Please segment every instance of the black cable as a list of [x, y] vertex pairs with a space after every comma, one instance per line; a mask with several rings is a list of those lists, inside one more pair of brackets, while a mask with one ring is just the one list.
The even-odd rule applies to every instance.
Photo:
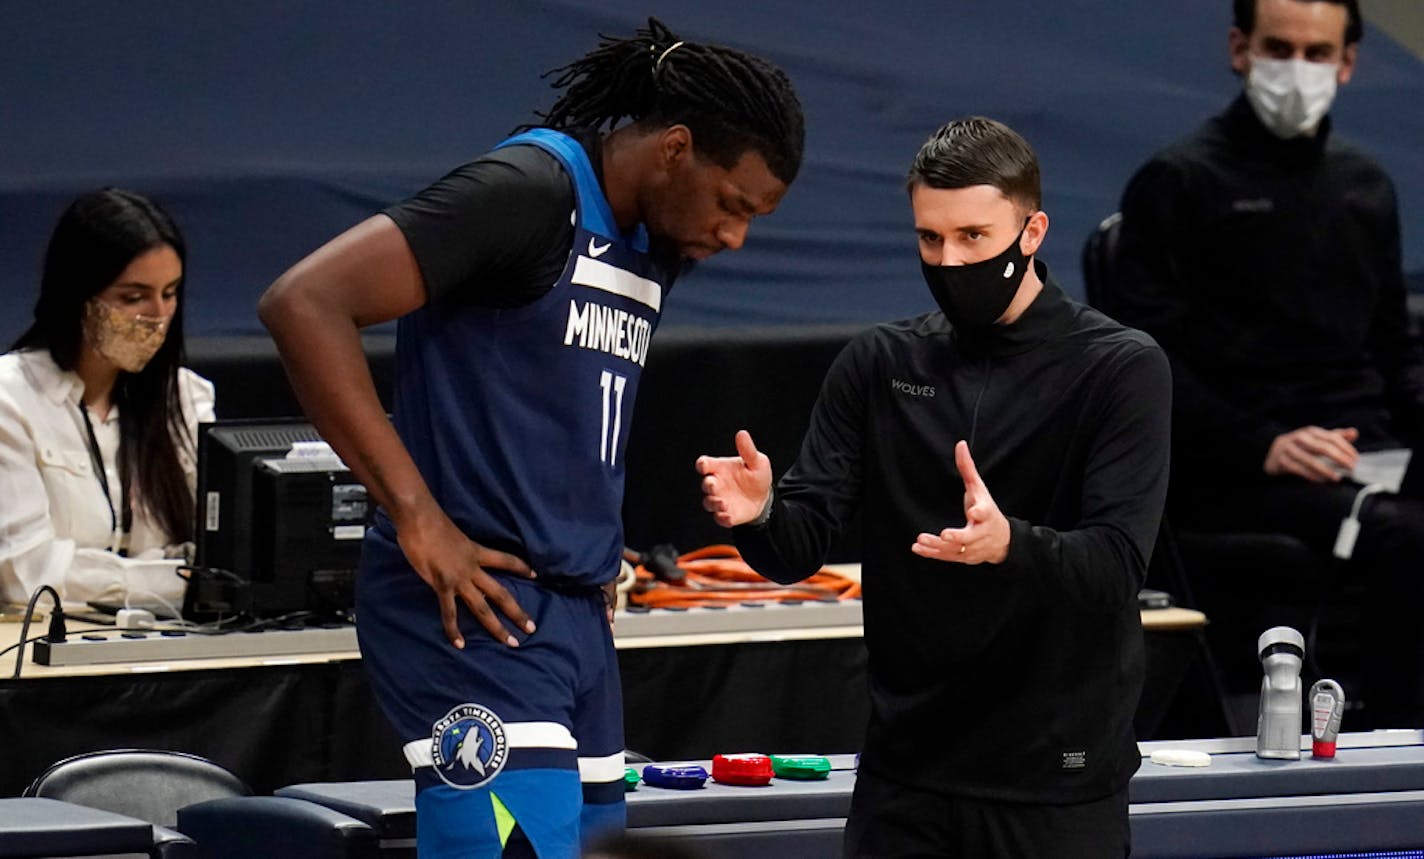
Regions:
[[686, 579], [686, 572], [676, 565], [681, 553], [672, 544], [657, 544], [645, 553], [626, 547], [623, 554], [625, 560], [636, 566], [641, 565], [658, 579], [669, 582], [680, 583]]
[[235, 632], [241, 631], [245, 632], [256, 631], [272, 627], [279, 627], [289, 623], [311, 617], [313, 612], [305, 610], [301, 610], [273, 617], [258, 619], [248, 626], [235, 629], [230, 631]]
[[[245, 625], [225, 629], [219, 628], [194, 628], [182, 630], [192, 634], [213, 636], [218, 635], [225, 635], [242, 632], [255, 632], [269, 627], [286, 623], [311, 616], [313, 613], [309, 611], [299, 611], [269, 618], [245, 618]], [[216, 622], [223, 623], [238, 619], [239, 615], [224, 621]]]
[[[20, 633], [15, 667], [12, 679], [21, 677], [25, 644], [42, 639], [47, 639], [53, 643], [61, 643], [67, 638], [60, 596], [54, 588], [48, 585], [41, 585], [35, 591], [28, 602]], [[49, 628], [46, 635], [27, 640], [36, 604], [40, 596], [48, 591], [54, 601], [54, 609], [50, 617]]]

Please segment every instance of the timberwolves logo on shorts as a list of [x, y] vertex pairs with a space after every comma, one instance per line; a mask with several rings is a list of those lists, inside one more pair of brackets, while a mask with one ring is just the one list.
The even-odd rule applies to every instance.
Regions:
[[500, 772], [508, 757], [508, 746], [503, 724], [491, 710], [476, 704], [462, 704], [452, 709], [445, 717], [434, 724], [432, 740], [433, 763], [437, 776], [456, 789], [470, 789], [480, 787]]

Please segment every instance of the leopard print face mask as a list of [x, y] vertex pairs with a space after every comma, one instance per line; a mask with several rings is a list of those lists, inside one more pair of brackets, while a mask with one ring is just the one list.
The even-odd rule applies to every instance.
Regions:
[[83, 330], [84, 341], [100, 355], [122, 370], [131, 373], [138, 373], [144, 368], [164, 343], [171, 318], [129, 314], [95, 297], [86, 303]]

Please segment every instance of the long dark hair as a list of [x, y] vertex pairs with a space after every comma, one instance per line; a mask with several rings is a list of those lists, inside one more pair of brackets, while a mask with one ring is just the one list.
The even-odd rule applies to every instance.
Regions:
[[[83, 342], [82, 323], [86, 302], [114, 282], [135, 257], [165, 244], [173, 249], [186, 267], [186, 245], [174, 221], [154, 202], [136, 193], [114, 188], [105, 188], [79, 196], [62, 214], [48, 243], [33, 324], [15, 343], [13, 349], [46, 349], [61, 369], [74, 370]], [[153, 358], [139, 373], [120, 372], [113, 395], [120, 410], [119, 473], [134, 491], [134, 503], [143, 505], [176, 543], [193, 539], [194, 499], [177, 456], [180, 443], [191, 451], [194, 444], [183, 412], [177, 373], [184, 360], [183, 313], [184, 279], [178, 280], [176, 309], [163, 344]]]
[[804, 146], [804, 116], [792, 85], [783, 71], [762, 58], [726, 47], [683, 40], [653, 17], [646, 28], [625, 39], [603, 36], [597, 49], [576, 61], [552, 71], [554, 87], [565, 92], [547, 112], [538, 114], [549, 127], [561, 130], [611, 128], [624, 117], [653, 128], [683, 123], [692, 131], [694, 149], [723, 168], [731, 168], [748, 149], [761, 155], [776, 178], [789, 185], [799, 172]]

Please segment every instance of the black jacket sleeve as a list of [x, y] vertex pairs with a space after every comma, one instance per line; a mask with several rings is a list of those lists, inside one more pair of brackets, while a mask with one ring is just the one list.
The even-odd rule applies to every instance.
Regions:
[[1006, 573], [1037, 577], [1044, 587], [1060, 593], [1064, 602], [1099, 611], [1115, 611], [1134, 598], [1145, 582], [1147, 565], [1158, 533], [1167, 490], [1170, 453], [1172, 379], [1167, 360], [1160, 348], [1147, 347], [1125, 354], [1097, 390], [1098, 405], [1087, 431], [1092, 432], [1081, 488], [1081, 516], [1073, 529], [1057, 530], [1010, 517], [1011, 536], [1008, 556], [1000, 566]]

